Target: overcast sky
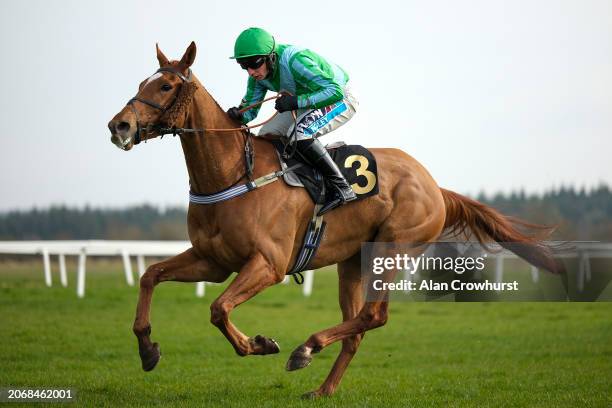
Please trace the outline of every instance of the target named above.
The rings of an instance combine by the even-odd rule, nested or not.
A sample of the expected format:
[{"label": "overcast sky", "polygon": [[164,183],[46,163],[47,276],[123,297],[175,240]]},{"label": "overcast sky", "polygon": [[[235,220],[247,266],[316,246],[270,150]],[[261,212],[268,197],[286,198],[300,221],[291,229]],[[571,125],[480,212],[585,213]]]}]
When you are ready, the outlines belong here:
[{"label": "overcast sky", "polygon": [[[188,178],[179,141],[169,137],[123,152],[111,144],[107,123],[137,91],[137,84],[157,70],[156,41],[169,58],[179,59],[192,39],[199,48],[193,71],[224,109],[238,104],[244,92],[247,74],[231,59],[235,37],[245,28],[259,25],[274,34],[278,41],[308,47],[345,68],[361,107],[352,121],[323,140],[342,140],[369,146],[402,148],[426,166],[440,185],[462,193],[508,191],[523,188],[528,192],[538,192],[562,185],[591,186],[612,181],[612,1],[513,0],[449,1],[301,2],[293,6],[286,1],[51,1],[1,0],[0,5],[0,30],[2,94],[0,101],[0,210],[49,206],[53,204],[119,206],[146,202],[161,205],[187,205]],[[262,110],[258,119],[266,118],[270,108]]]}]

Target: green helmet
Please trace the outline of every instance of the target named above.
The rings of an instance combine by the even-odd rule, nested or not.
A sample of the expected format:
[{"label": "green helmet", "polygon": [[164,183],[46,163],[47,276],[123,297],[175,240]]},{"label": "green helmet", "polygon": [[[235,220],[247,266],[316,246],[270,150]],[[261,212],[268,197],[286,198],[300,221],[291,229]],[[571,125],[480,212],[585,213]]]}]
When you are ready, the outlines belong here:
[{"label": "green helmet", "polygon": [[230,57],[232,59],[236,59],[260,55],[267,55],[273,52],[275,48],[275,41],[273,36],[266,31],[260,28],[256,28],[252,27],[245,30],[240,34],[236,40],[234,48],[234,56]]}]

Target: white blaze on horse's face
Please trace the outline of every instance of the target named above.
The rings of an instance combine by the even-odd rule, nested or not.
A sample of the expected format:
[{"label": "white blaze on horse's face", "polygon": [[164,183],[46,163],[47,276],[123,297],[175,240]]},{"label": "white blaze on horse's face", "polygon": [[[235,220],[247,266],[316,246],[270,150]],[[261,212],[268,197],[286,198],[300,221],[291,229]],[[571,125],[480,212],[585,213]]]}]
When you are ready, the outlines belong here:
[{"label": "white blaze on horse's face", "polygon": [[162,77],[163,74],[160,72],[158,72],[156,73],[147,79],[143,86],[143,88],[147,86],[150,83],[161,77]]}]

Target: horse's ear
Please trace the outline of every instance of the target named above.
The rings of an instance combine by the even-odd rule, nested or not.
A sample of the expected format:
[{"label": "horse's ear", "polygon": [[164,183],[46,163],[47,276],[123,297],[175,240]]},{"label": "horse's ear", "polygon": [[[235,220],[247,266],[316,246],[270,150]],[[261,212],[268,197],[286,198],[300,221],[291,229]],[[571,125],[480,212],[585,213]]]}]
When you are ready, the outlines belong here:
[{"label": "horse's ear", "polygon": [[193,63],[195,59],[196,53],[196,46],[195,42],[192,41],[181,59],[180,64],[186,67],[186,68],[190,67]]},{"label": "horse's ear", "polygon": [[167,58],[160,49],[157,43],[156,42],[156,46],[157,58],[159,62],[161,68],[169,64],[169,62]]}]

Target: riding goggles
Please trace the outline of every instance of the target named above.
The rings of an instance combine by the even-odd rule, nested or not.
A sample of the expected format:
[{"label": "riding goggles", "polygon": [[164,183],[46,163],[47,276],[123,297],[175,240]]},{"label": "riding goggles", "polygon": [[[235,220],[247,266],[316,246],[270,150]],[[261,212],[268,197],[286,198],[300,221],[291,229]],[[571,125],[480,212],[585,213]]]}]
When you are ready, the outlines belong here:
[{"label": "riding goggles", "polygon": [[237,60],[242,69],[246,70],[250,68],[251,69],[257,69],[263,65],[266,60],[266,56],[255,56],[251,57],[244,58]]}]

